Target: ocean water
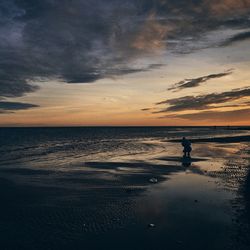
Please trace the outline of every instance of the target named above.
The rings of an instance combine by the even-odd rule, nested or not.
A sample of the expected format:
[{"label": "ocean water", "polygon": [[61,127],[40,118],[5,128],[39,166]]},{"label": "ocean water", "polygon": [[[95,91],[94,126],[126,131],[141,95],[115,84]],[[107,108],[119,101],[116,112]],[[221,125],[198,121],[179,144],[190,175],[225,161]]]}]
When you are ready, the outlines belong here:
[{"label": "ocean water", "polygon": [[239,134],[238,130],[229,130],[225,128],[214,129],[209,127],[188,127],[184,128],[172,127],[68,127],[64,128],[0,128],[0,167],[8,165],[22,166],[25,165],[34,167],[55,168],[59,169],[71,167],[77,162],[90,161],[102,161],[121,158],[128,156],[132,159],[136,159],[136,155],[149,155],[166,150],[165,145],[160,143],[172,139],[179,139],[185,136],[189,138],[203,138],[233,134]]}]

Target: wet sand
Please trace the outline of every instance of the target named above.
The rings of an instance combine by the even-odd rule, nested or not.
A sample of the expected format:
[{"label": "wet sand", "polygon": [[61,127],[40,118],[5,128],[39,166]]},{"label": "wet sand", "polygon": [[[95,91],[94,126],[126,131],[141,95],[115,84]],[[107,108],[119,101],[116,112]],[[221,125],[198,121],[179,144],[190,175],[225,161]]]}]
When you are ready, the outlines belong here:
[{"label": "wet sand", "polygon": [[[65,170],[8,166],[0,168],[0,223],[1,249],[180,249],[249,249],[250,202],[249,137],[230,137],[226,139],[211,138],[193,140],[192,160],[188,162],[180,155],[181,150],[178,141],[163,141],[166,151],[155,154],[146,153],[138,156],[125,156],[118,158],[113,158],[108,161],[87,161]],[[152,178],[157,179],[156,183],[152,182]]]}]

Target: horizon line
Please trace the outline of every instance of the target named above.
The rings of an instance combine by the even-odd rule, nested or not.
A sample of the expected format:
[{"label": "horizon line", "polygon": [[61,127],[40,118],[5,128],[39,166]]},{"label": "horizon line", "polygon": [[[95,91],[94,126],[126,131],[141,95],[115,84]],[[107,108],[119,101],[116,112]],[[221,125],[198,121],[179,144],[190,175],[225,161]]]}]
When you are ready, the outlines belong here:
[{"label": "horizon line", "polygon": [[193,127],[217,127],[221,128],[223,127],[227,128],[248,127],[250,128],[250,125],[179,125],[169,125],[171,126],[165,125],[64,125],[55,125],[57,126],[50,125],[46,125],[44,126],[40,125],[28,126],[24,125],[20,125],[14,126],[16,125],[8,126],[1,126],[0,124],[0,129],[3,128],[89,128],[108,127],[112,128],[119,127],[123,128],[144,127],[169,127],[167,128],[174,127],[182,128],[188,127],[192,128]]}]

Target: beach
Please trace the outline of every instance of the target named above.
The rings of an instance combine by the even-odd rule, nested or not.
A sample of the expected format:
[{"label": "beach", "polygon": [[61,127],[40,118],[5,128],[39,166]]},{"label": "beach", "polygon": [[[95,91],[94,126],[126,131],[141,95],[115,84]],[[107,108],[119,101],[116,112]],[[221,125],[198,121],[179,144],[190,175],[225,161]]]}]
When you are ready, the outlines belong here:
[{"label": "beach", "polygon": [[[250,249],[250,176],[249,163],[250,141],[250,128],[204,127],[96,127],[82,128],[0,128],[1,145],[0,150],[0,239],[1,249],[153,249]],[[191,159],[183,158],[180,141],[183,136],[187,137],[192,143]]]}]

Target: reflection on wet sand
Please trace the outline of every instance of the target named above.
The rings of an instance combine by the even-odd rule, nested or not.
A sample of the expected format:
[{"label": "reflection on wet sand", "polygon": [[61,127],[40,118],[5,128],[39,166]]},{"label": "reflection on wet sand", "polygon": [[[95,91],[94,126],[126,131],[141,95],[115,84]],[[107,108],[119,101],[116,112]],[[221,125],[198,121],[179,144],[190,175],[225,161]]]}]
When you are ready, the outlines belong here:
[{"label": "reflection on wet sand", "polygon": [[183,156],[182,161],[182,166],[186,168],[190,167],[192,163],[192,159],[191,161],[190,157],[187,157]]}]

